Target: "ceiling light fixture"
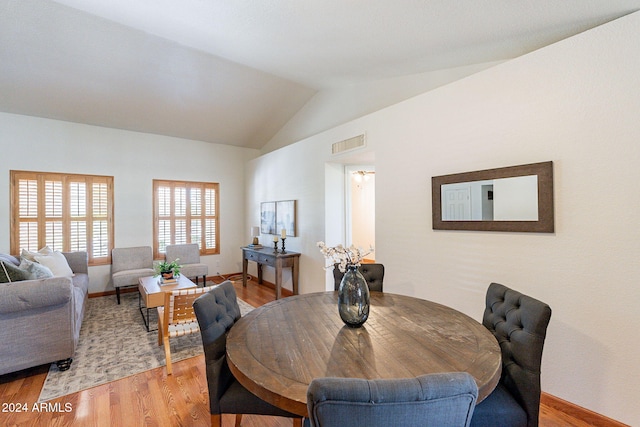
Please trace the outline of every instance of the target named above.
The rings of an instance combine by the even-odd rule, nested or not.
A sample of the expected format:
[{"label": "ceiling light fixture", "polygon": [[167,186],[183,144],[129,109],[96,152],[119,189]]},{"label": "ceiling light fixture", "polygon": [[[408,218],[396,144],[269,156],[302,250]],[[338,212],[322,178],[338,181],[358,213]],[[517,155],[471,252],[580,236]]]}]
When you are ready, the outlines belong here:
[{"label": "ceiling light fixture", "polygon": [[365,181],[369,179],[369,175],[374,175],[375,173],[374,171],[370,171],[358,170],[360,171],[356,171],[352,172],[353,177],[357,182],[361,182],[364,178]]}]

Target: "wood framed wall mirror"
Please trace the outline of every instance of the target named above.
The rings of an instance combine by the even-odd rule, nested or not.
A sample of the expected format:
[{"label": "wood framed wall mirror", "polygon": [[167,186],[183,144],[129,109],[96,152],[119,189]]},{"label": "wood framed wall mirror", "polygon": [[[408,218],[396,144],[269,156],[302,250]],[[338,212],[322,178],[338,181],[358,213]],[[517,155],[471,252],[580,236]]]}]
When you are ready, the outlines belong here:
[{"label": "wood framed wall mirror", "polygon": [[433,230],[465,230],[554,233],[553,178],[553,163],[549,161],[538,163],[432,177],[432,211]]}]

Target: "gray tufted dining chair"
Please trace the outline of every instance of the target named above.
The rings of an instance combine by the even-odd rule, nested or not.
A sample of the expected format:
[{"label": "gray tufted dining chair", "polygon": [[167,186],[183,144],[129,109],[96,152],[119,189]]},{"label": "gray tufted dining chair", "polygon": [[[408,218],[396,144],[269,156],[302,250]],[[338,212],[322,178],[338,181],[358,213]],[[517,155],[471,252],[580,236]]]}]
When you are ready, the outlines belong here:
[{"label": "gray tufted dining chair", "polygon": [[[359,265],[358,269],[365,279],[369,287],[369,291],[374,291],[383,292],[383,282],[385,270],[383,264],[375,263],[367,263]],[[335,290],[337,291],[344,275],[336,265],[333,270]]]},{"label": "gray tufted dining chair", "polygon": [[227,280],[201,296],[194,301],[193,306],[199,325],[203,343],[210,405],[211,423],[212,427],[221,427],[221,414],[236,414],[236,426],[240,425],[242,414],[268,415],[293,418],[293,427],[303,425],[301,417],[278,408],[262,400],[242,386],[232,374],[227,364],[226,355],[226,340],[229,330],[241,316],[233,283]]},{"label": "gray tufted dining chair", "polygon": [[310,383],[307,394],[307,402],[308,410],[310,425],[314,427],[385,427],[389,426],[402,427],[468,427],[476,403],[478,390],[475,381],[471,375],[465,372],[423,375],[413,378],[367,380],[358,378],[317,378]]},{"label": "gray tufted dining chair", "polygon": [[547,304],[497,283],[491,283],[486,293],[486,306],[483,317],[483,325],[493,333],[500,345],[502,357],[502,373],[498,386],[488,397],[476,406],[471,423],[471,427],[537,427],[539,422],[539,412],[541,389],[540,380],[541,362],[544,342],[551,315],[551,309]]}]

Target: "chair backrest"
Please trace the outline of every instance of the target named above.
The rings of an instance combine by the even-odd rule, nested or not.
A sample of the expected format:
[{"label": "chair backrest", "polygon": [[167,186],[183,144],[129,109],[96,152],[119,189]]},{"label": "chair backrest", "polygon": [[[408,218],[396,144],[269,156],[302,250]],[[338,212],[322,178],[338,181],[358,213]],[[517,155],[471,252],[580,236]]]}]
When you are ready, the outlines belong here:
[{"label": "chair backrest", "polygon": [[226,361],[226,338],[230,329],[241,316],[236,294],[233,284],[228,280],[219,285],[215,286],[208,292],[200,296],[194,301],[193,306],[199,325],[204,349],[207,379],[210,403],[211,414],[220,413],[219,398],[225,392],[233,378]]},{"label": "chair backrest", "polygon": [[[367,263],[359,265],[358,269],[365,279],[369,287],[369,291],[376,291],[383,292],[384,266],[385,265],[377,263]],[[333,270],[334,280],[334,289],[337,291],[344,274],[336,265]]]},{"label": "chair backrest", "polygon": [[153,268],[153,261],[152,248],[149,246],[117,248],[112,249],[112,273],[116,273],[121,271],[132,270],[147,268]]},{"label": "chair backrest", "polygon": [[551,309],[547,304],[497,283],[491,283],[486,293],[486,306],[483,317],[483,325],[493,333],[501,348],[503,370],[500,380],[527,413],[528,426],[538,426],[541,389],[540,382],[541,360],[546,332],[551,316]]},{"label": "chair backrest", "polygon": [[[193,306],[194,301],[203,294],[210,291],[214,286],[209,287],[181,289],[165,293],[164,310],[164,319],[163,326],[166,333],[170,325],[189,324],[194,324],[197,320]],[[189,333],[197,332],[198,327],[182,331],[184,334]]]},{"label": "chair backrest", "polygon": [[199,247],[197,243],[187,244],[167,245],[165,252],[166,262],[172,262],[179,258],[179,264],[183,265],[186,264],[196,264],[200,263],[200,252]]},{"label": "chair backrest", "polygon": [[478,390],[474,379],[470,374],[463,372],[423,375],[415,378],[369,380],[352,378],[317,378],[310,383],[307,394],[308,412],[312,427],[337,427],[341,426],[360,427],[385,427],[389,426],[408,427],[460,427],[469,425],[476,402]]}]

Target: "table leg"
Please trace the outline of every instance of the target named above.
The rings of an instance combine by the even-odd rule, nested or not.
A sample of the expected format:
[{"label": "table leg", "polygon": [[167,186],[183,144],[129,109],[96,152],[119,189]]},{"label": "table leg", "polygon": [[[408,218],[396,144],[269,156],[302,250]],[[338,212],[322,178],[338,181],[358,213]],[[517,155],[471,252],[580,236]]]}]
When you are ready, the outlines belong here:
[{"label": "table leg", "polygon": [[275,278],[276,284],[276,299],[280,299],[281,298],[282,276],[282,259],[278,258],[276,261],[276,267],[275,265],[276,273],[276,280]]},{"label": "table leg", "polygon": [[[141,296],[139,292],[138,296],[138,300],[139,310],[143,319],[144,324],[146,328],[147,332],[151,332],[150,327],[150,310],[149,308],[145,306],[143,307],[141,303]],[[143,310],[144,308],[146,311],[146,318]],[[154,331],[157,330],[156,328]]]},{"label": "table leg", "polygon": [[298,287],[299,261],[298,257],[294,257],[292,266],[291,268],[293,292],[293,295],[298,295]]},{"label": "table leg", "polygon": [[263,275],[262,264],[258,263],[257,262],[258,279],[258,283],[261,284],[263,283]]},{"label": "table leg", "polygon": [[245,258],[243,258],[243,272],[242,276],[243,280],[243,287],[246,287],[247,285],[247,278],[248,264],[248,260]]},{"label": "table leg", "polygon": [[147,316],[145,317],[143,310],[143,308],[141,302],[141,296],[139,292],[138,296],[139,310],[143,319],[143,321],[147,330],[147,332],[150,332],[149,325],[149,310],[147,307],[143,307],[145,308],[147,312]]}]

